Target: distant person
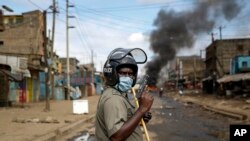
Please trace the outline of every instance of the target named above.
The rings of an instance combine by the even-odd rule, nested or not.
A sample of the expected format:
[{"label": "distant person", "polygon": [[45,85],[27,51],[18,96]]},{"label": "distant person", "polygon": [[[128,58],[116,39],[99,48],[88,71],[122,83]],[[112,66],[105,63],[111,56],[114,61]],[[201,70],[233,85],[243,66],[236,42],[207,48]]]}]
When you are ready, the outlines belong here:
[{"label": "distant person", "polygon": [[159,91],[159,97],[162,97],[163,93],[163,88],[161,87]]},{"label": "distant person", "polygon": [[[151,114],[147,114],[151,107],[153,103],[153,97],[145,92],[144,92],[139,100],[139,106],[137,110],[130,102],[128,97],[128,93],[131,88],[136,84],[138,68],[137,63],[145,63],[147,58],[145,52],[139,48],[133,49],[126,49],[118,48],[111,52],[104,66],[103,72],[104,74],[106,86],[103,93],[100,98],[97,106],[96,119],[96,127],[95,134],[98,141],[107,141],[111,140],[118,141],[122,140],[131,141],[143,141],[143,135],[139,124],[142,118],[147,121],[151,119]],[[136,57],[144,57],[145,59],[140,61],[136,60],[133,55],[134,51],[145,56],[140,56],[136,55]]]},{"label": "distant person", "polygon": [[178,84],[179,86],[179,93],[181,96],[185,93],[183,93],[184,88],[182,83]]}]

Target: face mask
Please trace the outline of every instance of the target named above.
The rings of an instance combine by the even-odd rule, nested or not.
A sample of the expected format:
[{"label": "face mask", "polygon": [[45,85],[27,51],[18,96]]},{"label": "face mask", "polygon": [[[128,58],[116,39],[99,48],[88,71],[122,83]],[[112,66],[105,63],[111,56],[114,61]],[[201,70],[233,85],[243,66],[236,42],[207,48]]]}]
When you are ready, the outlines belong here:
[{"label": "face mask", "polygon": [[119,84],[118,82],[117,87],[120,91],[125,92],[131,89],[133,83],[133,79],[127,76],[120,76],[119,79]]}]

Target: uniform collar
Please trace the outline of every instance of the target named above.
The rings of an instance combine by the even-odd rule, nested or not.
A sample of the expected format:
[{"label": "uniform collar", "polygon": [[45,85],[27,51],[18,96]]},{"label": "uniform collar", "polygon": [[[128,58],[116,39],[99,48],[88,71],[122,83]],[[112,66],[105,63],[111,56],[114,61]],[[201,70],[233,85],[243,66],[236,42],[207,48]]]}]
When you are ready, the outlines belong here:
[{"label": "uniform collar", "polygon": [[113,95],[120,95],[126,98],[128,98],[127,95],[127,93],[123,92],[121,92],[115,88],[114,87],[110,87],[113,89],[112,92]]},{"label": "uniform collar", "polygon": [[131,107],[135,108],[133,104],[132,105],[128,98],[128,94],[123,92],[118,91],[116,88],[112,87],[110,87],[112,90],[112,94],[114,95],[118,95],[124,97],[131,106]]}]

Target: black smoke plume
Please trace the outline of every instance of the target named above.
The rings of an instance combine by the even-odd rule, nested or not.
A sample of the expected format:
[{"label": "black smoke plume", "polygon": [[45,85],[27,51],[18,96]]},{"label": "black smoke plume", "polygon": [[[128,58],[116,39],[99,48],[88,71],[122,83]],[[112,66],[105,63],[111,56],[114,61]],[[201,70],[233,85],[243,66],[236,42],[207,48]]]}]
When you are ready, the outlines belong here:
[{"label": "black smoke plume", "polygon": [[197,37],[203,33],[208,33],[212,31],[216,24],[216,21],[223,18],[229,21],[235,17],[239,14],[241,10],[241,6],[234,0],[197,0],[194,4],[194,8],[188,11],[177,12],[173,10],[160,10],[157,17],[154,22],[154,26],[157,28],[151,32],[150,39],[150,46],[151,50],[155,53],[154,59],[146,64],[146,72],[151,78],[151,83],[156,83],[159,77],[159,74],[162,68],[167,65],[168,61],[174,59],[178,51],[183,48],[191,48],[195,42]]}]

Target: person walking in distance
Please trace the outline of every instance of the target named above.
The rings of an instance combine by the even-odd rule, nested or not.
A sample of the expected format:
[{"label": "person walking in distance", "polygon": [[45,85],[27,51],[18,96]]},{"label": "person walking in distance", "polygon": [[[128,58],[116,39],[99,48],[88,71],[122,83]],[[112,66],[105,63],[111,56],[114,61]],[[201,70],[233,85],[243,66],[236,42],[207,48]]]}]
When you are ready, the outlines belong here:
[{"label": "person walking in distance", "polygon": [[110,141],[108,140],[117,141],[124,141],[122,140],[131,141],[143,141],[143,135],[140,126],[140,122],[142,118],[146,120],[147,123],[151,118],[151,114],[148,114],[149,110],[150,110],[154,100],[152,96],[145,92],[141,96],[138,100],[139,100],[139,107],[136,109],[130,102],[128,98],[128,91],[136,84],[138,68],[137,64],[141,64],[146,62],[147,58],[146,53],[141,49],[137,48],[131,49],[117,48],[110,53],[104,65],[103,72],[105,80],[105,88],[102,95],[101,95],[97,106],[96,119],[96,123],[95,134],[98,141]]},{"label": "person walking in distance", "polygon": [[163,88],[161,87],[159,91],[159,97],[162,97],[163,93]]}]

